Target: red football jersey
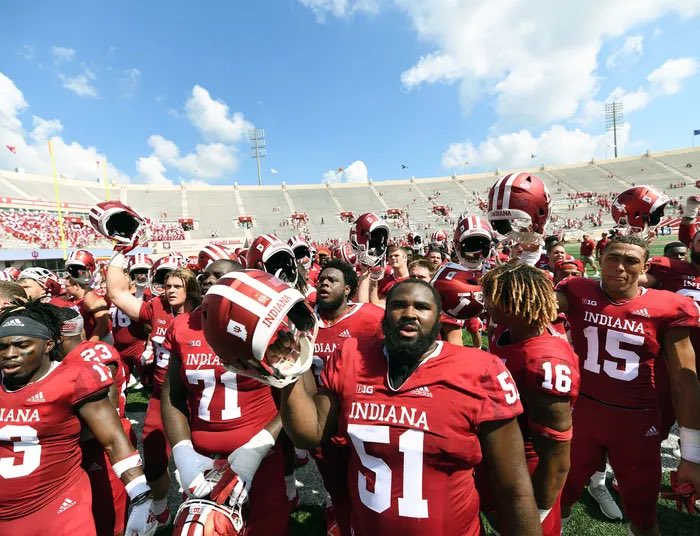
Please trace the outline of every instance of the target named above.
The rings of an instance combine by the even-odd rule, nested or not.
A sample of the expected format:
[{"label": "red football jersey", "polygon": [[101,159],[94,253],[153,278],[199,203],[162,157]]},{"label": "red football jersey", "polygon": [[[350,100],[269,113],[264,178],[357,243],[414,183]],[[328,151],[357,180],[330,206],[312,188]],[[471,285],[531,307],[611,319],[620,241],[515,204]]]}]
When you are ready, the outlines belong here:
[{"label": "red football jersey", "polygon": [[386,275],[379,281],[378,286],[378,295],[385,298],[393,286],[400,282],[408,279],[408,277],[396,277],[392,270],[392,272]]},{"label": "red football jersey", "polygon": [[110,307],[111,322],[114,347],[118,350],[121,356],[125,359],[135,360],[139,359],[145,349],[145,345],[148,337],[143,323],[132,321],[131,318],[113,304]]},{"label": "red football jersey", "polygon": [[81,424],[76,407],[80,402],[98,393],[107,391],[112,382],[108,369],[100,363],[89,364],[82,361],[52,362],[50,372],[42,378],[15,391],[8,391],[4,386],[0,386],[0,519],[7,520],[26,516],[49,504],[68,488],[74,485],[84,472],[80,467],[82,454],[79,444]]},{"label": "red football jersey", "polygon": [[74,361],[92,363],[100,363],[106,366],[113,365],[117,369],[112,375],[112,379],[118,390],[119,394],[119,403],[118,412],[120,417],[125,417],[126,393],[127,382],[126,381],[122,360],[119,353],[116,348],[109,344],[101,341],[83,341],[66,355],[62,361]]},{"label": "red football jersey", "polygon": [[580,256],[590,256],[592,255],[596,245],[595,241],[593,239],[589,239],[581,243],[580,248]]},{"label": "red football jersey", "polygon": [[174,318],[171,308],[164,296],[159,296],[153,298],[148,301],[141,304],[141,308],[139,314],[139,321],[151,326],[151,330],[150,337],[155,358],[154,385],[153,395],[159,398],[161,389],[167,373],[168,359],[169,354],[163,353],[163,344],[167,330],[171,324]]},{"label": "red football jersey", "polygon": [[436,350],[397,388],[390,387],[387,379],[388,365],[382,341],[367,338],[347,340],[329,359],[322,375],[323,384],[336,395],[339,405],[338,432],[348,437],[353,446],[348,476],[352,508],[352,526],[356,534],[433,534],[478,535],[480,531],[479,503],[473,480],[473,468],[482,458],[478,435],[480,423],[513,418],[522,412],[518,392],[509,373],[499,359],[482,351],[438,342]]},{"label": "red football jersey", "polygon": [[657,281],[655,288],[673,292],[677,292],[683,289],[696,290],[700,290],[700,272],[690,263],[686,261],[671,259],[661,256],[650,258],[650,265],[648,274],[654,277]]},{"label": "red football jersey", "polygon": [[315,287],[319,276],[321,271],[321,267],[319,264],[313,263],[307,273],[307,278],[310,285]]},{"label": "red football jersey", "polygon": [[[565,336],[560,335],[558,331],[552,326],[539,336],[516,343],[510,343],[508,330],[503,325],[498,325],[490,332],[489,351],[500,358],[509,370],[519,390],[527,393],[539,392],[568,399],[573,403],[578,395],[580,385],[579,360]],[[527,403],[523,401],[524,412],[518,419],[525,443],[526,457],[531,458],[538,458],[532,444],[530,428],[528,424]]]},{"label": "red football jersey", "polygon": [[625,408],[646,409],[655,407],[657,402],[654,384],[654,359],[661,354],[661,343],[663,331],[668,328],[679,327],[698,327],[699,311],[692,299],[665,291],[640,288],[639,296],[624,302],[613,302],[603,291],[599,281],[578,277],[571,277],[559,283],[557,290],[565,295],[568,302],[568,317],[574,349],[580,359],[581,393],[604,403]]},{"label": "red football jersey", "polygon": [[169,361],[171,353],[178,356],[181,363],[180,377],[186,391],[190,418],[190,425],[193,445],[198,452],[208,455],[227,455],[242,445],[274,419],[278,411],[272,396],[271,388],[254,379],[245,377],[225,369],[208,344],[203,334],[201,309],[197,309],[191,313],[178,315],[167,332],[163,349]]}]

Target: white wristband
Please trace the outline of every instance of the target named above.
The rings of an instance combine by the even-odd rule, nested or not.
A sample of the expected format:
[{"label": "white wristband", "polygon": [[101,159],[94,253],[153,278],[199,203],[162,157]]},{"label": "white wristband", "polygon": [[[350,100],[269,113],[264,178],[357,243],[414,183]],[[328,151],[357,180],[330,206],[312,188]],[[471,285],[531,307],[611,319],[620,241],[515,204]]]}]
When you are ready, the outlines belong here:
[{"label": "white wristband", "polygon": [[680,427],[680,442],[681,458],[692,463],[700,463],[700,430],[684,427]]},{"label": "white wristband", "polygon": [[550,509],[538,509],[540,522],[542,524],[551,511],[551,507]]},{"label": "white wristband", "polygon": [[151,491],[151,489],[146,480],[146,478],[144,475],[140,475],[129,482],[125,485],[125,489],[130,499],[134,500],[133,499],[146,492]]},{"label": "white wristband", "polygon": [[108,265],[116,267],[116,268],[125,269],[127,265],[127,260],[123,253],[119,252],[114,252],[112,256],[109,261]]},{"label": "white wristband", "polygon": [[136,452],[119,461],[114,463],[112,467],[117,477],[121,478],[122,474],[127,471],[134,468],[142,466],[142,460],[139,453]]}]

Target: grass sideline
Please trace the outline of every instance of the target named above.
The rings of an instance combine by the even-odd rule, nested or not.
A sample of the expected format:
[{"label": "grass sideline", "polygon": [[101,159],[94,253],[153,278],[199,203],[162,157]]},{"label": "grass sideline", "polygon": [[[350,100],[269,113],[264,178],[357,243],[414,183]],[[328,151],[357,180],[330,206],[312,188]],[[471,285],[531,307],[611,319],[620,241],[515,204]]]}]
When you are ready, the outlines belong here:
[{"label": "grass sideline", "polygon": [[[564,532],[564,536],[627,536],[627,522],[612,522],[603,516],[597,504],[588,493],[584,492],[580,502],[575,505],[570,521]],[[674,503],[666,500],[659,500],[657,507],[657,514],[661,531],[664,536],[687,536],[700,535],[700,517],[677,512]],[[323,508],[313,505],[301,505],[291,515],[290,531],[293,536],[323,536],[325,532],[325,514]],[[127,398],[127,413],[145,412],[147,404],[147,398],[140,392],[129,392]],[[650,247],[652,255],[662,255],[664,244],[677,239],[675,235],[658,238]],[[578,243],[567,244],[567,252],[578,258]],[[662,480],[662,491],[669,490],[669,474],[664,472]],[[495,534],[485,521],[486,535]],[[620,505],[619,497],[610,488],[613,496]],[[170,531],[160,532],[159,536],[169,536]]]}]

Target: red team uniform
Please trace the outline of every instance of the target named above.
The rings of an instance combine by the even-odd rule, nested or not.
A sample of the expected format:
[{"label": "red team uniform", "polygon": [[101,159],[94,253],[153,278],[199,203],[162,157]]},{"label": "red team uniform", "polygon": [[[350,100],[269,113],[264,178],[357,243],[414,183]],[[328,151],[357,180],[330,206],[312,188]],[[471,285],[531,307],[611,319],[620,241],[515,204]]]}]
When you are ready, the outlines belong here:
[{"label": "red team uniform", "polygon": [[[489,352],[500,357],[510,372],[520,392],[535,392],[567,399],[573,405],[579,393],[580,380],[578,359],[565,336],[561,336],[555,328],[551,327],[540,335],[517,343],[510,343],[508,330],[503,326],[498,325],[491,331],[489,343]],[[526,403],[523,402],[524,412],[517,418],[524,439],[526,459],[531,476],[538,466],[538,456],[533,446],[531,426]],[[561,529],[560,502],[558,498],[547,517],[542,521],[543,536],[559,536]],[[488,482],[487,467],[484,472],[477,470],[479,477],[477,481],[484,511],[494,511],[495,507]]]},{"label": "red team uniform", "polygon": [[373,339],[350,339],[330,357],[322,375],[322,382],[337,398],[339,406],[338,432],[348,437],[352,445],[348,476],[352,512],[351,523],[354,533],[360,535],[394,534],[447,535],[479,535],[481,531],[478,496],[473,482],[473,469],[482,459],[478,433],[480,423],[514,418],[523,411],[512,379],[500,360],[482,351],[438,342],[435,350],[396,390],[389,386],[388,365],[383,342]]},{"label": "red team uniform", "polygon": [[69,534],[84,536],[95,534],[88,477],[81,467],[82,454],[79,444],[81,425],[77,409],[83,401],[101,393],[106,395],[112,381],[109,371],[103,364],[74,361],[52,362],[50,372],[42,378],[14,391],[8,391],[4,386],[0,387],[0,534],[16,536],[37,536]]},{"label": "red team uniform", "polygon": [[142,372],[141,357],[145,349],[146,342],[148,337],[143,323],[132,321],[131,318],[113,304],[110,307],[111,327],[113,339],[113,344],[119,353],[130,374],[136,368],[137,374],[142,378]]},{"label": "red team uniform", "polygon": [[575,431],[571,450],[571,467],[562,497],[562,503],[568,505],[575,503],[589,478],[602,463],[606,452],[617,477],[625,513],[634,525],[643,528],[652,527],[655,521],[661,471],[660,462],[660,422],[654,380],[654,364],[661,351],[662,332],[671,327],[698,327],[698,308],[690,298],[662,291],[641,288],[638,297],[622,302],[612,301],[603,291],[599,282],[583,278],[570,278],[561,282],[556,289],[566,297],[569,305],[567,317],[570,325],[573,347],[580,359],[581,391],[573,415]]},{"label": "red team uniform", "polygon": [[[170,355],[177,355],[181,363],[180,377],[187,394],[187,401],[190,417],[191,438],[194,449],[199,453],[210,457],[225,458],[232,452],[243,445],[275,418],[278,410],[272,396],[271,388],[251,378],[247,378],[225,369],[206,341],[203,334],[201,309],[197,309],[191,313],[179,315],[168,330],[164,341],[164,353],[169,361]],[[281,445],[276,445],[263,461],[256,473],[251,486],[249,508],[246,519],[248,530],[255,534],[285,534],[289,521],[289,503],[286,495],[284,477],[284,463]]]}]

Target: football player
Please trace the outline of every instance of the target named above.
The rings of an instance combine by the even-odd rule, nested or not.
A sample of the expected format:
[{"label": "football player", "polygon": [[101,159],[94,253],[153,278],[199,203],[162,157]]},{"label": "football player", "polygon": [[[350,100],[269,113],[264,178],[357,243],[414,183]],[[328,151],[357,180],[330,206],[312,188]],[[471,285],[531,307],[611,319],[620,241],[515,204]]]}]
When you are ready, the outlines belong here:
[{"label": "football player", "polygon": [[383,308],[385,305],[386,296],[389,291],[395,284],[408,278],[409,277],[408,264],[408,255],[404,248],[397,246],[390,246],[387,252],[388,267],[392,271],[384,276],[377,284],[370,287],[370,302]]},{"label": "football player", "polygon": [[663,353],[668,366],[671,388],[681,430],[683,458],[678,469],[679,480],[700,487],[700,390],[695,369],[695,357],[688,332],[698,325],[698,308],[692,300],[674,293],[639,288],[639,277],[647,271],[649,252],[646,242],[636,235],[617,236],[609,242],[602,256],[602,277],[600,282],[582,278],[570,278],[559,283],[556,293],[560,311],[567,313],[574,348],[581,361],[581,391],[573,416],[576,433],[572,441],[571,468],[562,496],[562,517],[567,518],[588,479],[600,465],[606,451],[618,481],[624,512],[630,523],[630,532],[636,536],[659,535],[655,514],[661,474],[659,418],[654,381],[654,360]]},{"label": "football player", "polygon": [[71,252],[64,264],[69,275],[69,284],[71,288],[66,290],[72,295],[74,303],[83,317],[86,339],[95,341],[109,340],[110,332],[110,325],[109,308],[104,298],[100,296],[90,288],[91,279],[96,269],[95,256],[89,251],[80,249]]},{"label": "football player", "polygon": [[[312,396],[300,381],[283,388],[281,409],[285,430],[299,447],[313,448],[338,433],[349,437],[352,446],[347,483],[351,499],[351,529],[357,534],[400,534],[404,535],[447,534],[478,535],[482,531],[471,469],[484,457],[489,460],[498,511],[504,512],[502,534],[515,535],[542,534],[524,456],[523,441],[515,419],[522,411],[517,389],[499,358],[475,349],[454,346],[436,340],[440,324],[440,297],[430,284],[417,280],[407,280],[394,285],[387,298],[383,329],[386,338],[349,339],[331,356],[322,375],[323,387]],[[297,338],[282,331],[267,353],[269,360],[286,360],[297,351]]]},{"label": "football player", "polygon": [[[557,318],[557,303],[551,283],[542,270],[523,264],[504,264],[486,273],[482,279],[484,302],[492,323],[497,324],[490,334],[489,351],[501,358],[513,377],[520,393],[525,411],[518,419],[525,442],[525,451],[544,536],[561,536],[561,522],[559,497],[569,470],[570,443],[572,435],[571,409],[579,391],[578,359],[570,345],[550,324]],[[492,499],[488,490],[484,493],[481,488],[482,510],[488,512]],[[488,470],[488,465],[477,468],[477,475]],[[500,520],[496,518],[496,527],[500,526]]]}]

